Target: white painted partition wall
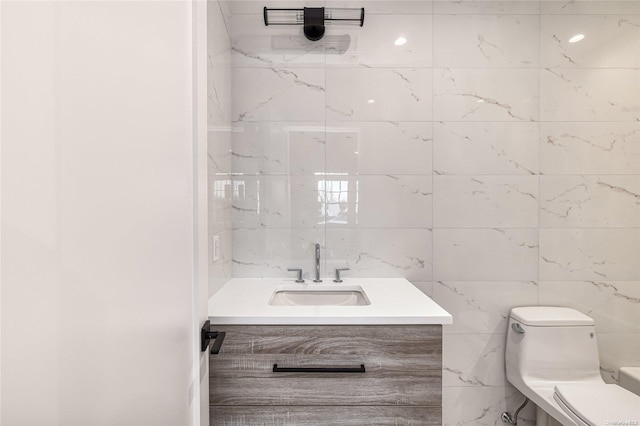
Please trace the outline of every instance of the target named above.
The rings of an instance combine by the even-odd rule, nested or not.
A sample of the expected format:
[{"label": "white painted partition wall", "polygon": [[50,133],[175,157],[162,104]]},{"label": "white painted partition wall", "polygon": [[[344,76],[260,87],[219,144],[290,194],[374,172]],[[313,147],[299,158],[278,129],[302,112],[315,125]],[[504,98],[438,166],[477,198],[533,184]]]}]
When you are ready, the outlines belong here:
[{"label": "white painted partition wall", "polygon": [[191,94],[200,84],[193,55],[198,52],[195,3],[188,1],[76,1],[20,2],[2,1],[0,55],[1,131],[1,270],[1,402],[0,423],[4,426],[43,425],[167,425],[176,426],[200,424],[200,399],[207,386],[207,374],[199,374],[199,366],[208,364],[197,348],[196,326],[202,315],[198,302],[199,283],[206,282],[200,257],[207,257],[197,236],[206,218],[206,195],[199,186],[207,174],[199,170],[199,145],[204,138],[197,108],[202,102]]}]

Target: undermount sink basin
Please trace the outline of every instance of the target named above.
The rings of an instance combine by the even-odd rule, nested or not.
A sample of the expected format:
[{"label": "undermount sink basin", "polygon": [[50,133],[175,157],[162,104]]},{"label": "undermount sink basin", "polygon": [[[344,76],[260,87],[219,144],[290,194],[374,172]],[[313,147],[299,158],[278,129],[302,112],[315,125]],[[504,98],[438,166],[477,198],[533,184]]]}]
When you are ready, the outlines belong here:
[{"label": "undermount sink basin", "polygon": [[289,286],[276,289],[273,293],[269,303],[270,305],[279,306],[362,306],[371,305],[363,289],[359,286],[338,286],[310,285],[301,285],[297,287]]}]

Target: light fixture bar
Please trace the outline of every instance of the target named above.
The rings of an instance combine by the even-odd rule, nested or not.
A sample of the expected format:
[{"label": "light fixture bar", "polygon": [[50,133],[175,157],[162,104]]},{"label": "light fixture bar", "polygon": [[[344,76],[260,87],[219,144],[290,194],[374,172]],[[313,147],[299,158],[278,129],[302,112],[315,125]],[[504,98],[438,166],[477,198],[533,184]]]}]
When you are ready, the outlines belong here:
[{"label": "light fixture bar", "polygon": [[350,24],[363,26],[365,12],[363,8],[271,8],[263,7],[263,13],[265,26],[278,25],[304,25],[304,32],[308,39],[315,41],[323,37],[325,25],[334,23],[341,24]]}]

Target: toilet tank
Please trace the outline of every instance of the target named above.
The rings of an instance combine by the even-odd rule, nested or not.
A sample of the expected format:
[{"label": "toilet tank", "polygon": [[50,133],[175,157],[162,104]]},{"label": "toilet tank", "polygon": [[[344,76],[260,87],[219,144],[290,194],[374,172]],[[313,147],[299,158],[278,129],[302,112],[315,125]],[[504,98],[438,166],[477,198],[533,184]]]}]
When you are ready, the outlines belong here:
[{"label": "toilet tank", "polygon": [[559,307],[522,307],[512,309],[509,322],[505,355],[507,379],[514,385],[530,382],[564,382],[601,381],[597,343],[593,319],[574,309]]}]

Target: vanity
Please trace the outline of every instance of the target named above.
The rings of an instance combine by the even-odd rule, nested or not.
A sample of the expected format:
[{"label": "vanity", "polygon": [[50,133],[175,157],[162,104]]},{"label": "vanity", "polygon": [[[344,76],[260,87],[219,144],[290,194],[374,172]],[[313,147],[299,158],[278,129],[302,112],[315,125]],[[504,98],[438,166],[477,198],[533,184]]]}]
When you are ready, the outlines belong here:
[{"label": "vanity", "polygon": [[403,278],[378,279],[354,278],[339,284],[299,284],[292,280],[270,279],[232,279],[209,300],[210,329],[225,333],[225,338],[218,354],[210,355],[210,425],[441,425],[442,359],[442,324],[452,324],[452,316]]}]

